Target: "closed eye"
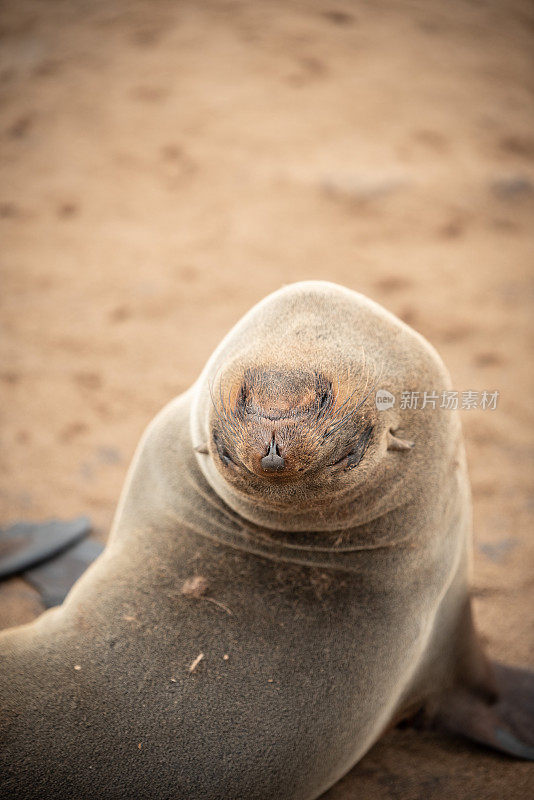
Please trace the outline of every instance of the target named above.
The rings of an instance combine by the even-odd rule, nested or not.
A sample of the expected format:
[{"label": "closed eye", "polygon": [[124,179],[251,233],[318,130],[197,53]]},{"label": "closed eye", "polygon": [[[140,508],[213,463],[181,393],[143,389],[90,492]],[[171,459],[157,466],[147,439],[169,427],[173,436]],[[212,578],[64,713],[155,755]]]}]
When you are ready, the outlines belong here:
[{"label": "closed eye", "polygon": [[219,456],[224,465],[228,466],[235,463],[231,457],[229,452],[221,440],[217,433],[214,432],[213,435],[214,442]]},{"label": "closed eye", "polygon": [[368,425],[360,435],[353,448],[340,459],[331,466],[339,465],[345,462],[345,469],[348,470],[354,469],[361,461],[371,438],[373,431],[373,425]]}]

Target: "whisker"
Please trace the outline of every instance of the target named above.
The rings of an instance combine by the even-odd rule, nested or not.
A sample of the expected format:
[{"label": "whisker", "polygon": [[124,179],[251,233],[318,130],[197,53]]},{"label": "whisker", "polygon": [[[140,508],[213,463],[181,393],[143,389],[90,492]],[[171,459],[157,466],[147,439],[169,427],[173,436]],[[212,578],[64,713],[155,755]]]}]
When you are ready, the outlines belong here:
[{"label": "whisker", "polygon": [[[336,420],[336,422],[325,431],[324,438],[329,437],[342,427],[345,422],[358,411],[367,400],[377,386],[379,378],[382,373],[382,369],[380,372],[380,376],[376,377],[373,382],[370,389],[366,393],[363,398],[340,419]],[[366,390],[369,383],[370,374],[368,374],[366,379],[364,392]],[[352,392],[351,397],[353,397],[355,392]]]}]

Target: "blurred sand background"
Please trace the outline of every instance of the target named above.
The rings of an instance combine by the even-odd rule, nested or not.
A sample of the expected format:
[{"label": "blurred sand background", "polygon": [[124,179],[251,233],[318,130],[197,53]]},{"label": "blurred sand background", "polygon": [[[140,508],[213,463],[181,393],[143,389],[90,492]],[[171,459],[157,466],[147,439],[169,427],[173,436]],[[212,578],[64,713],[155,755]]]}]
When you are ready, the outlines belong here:
[{"label": "blurred sand background", "polygon": [[[143,428],[162,405],[194,381],[207,357],[225,332],[255,301],[284,283],[307,278],[331,279],[372,296],[424,334],[442,353],[458,390],[500,390],[497,411],[462,411],[474,495],[475,529],[474,585],[477,620],[493,657],[534,667],[534,597],[532,360],[534,160],[534,5],[520,0],[424,0],[224,2],[4,0],[0,13],[1,275],[2,468],[0,523],[89,514],[100,540],[106,537],[128,464]],[[440,736],[399,729],[388,734],[328,796],[329,800],[447,798],[527,798],[533,790],[534,768]],[[41,611],[37,594],[18,578],[0,586],[1,625],[28,621]]]}]

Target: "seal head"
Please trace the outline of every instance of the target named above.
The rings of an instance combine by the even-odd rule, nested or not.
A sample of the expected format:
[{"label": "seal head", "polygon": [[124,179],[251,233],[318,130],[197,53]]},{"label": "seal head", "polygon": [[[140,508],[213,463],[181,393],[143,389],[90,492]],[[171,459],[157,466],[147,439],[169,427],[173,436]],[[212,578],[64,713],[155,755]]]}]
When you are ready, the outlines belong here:
[{"label": "seal head", "polygon": [[[279,530],[333,530],[363,523],[405,502],[420,478],[421,457],[412,457],[413,440],[433,427],[432,439],[439,439],[449,451],[455,443],[454,421],[443,414],[438,425],[425,414],[422,419],[411,418],[397,407],[384,410],[376,407],[377,390],[394,392],[399,398],[403,387],[441,391],[448,387],[448,377],[432,350],[417,334],[364,297],[361,304],[354,304],[354,294],[329,283],[300,283],[300,293],[280,291],[256,307],[254,316],[247,315],[222,344],[200,378],[197,399],[192,408],[192,428],[200,465],[210,484],[231,508],[255,523]],[[416,372],[406,360],[407,348],[420,350]],[[398,357],[391,359],[391,325],[397,329]],[[368,336],[372,321],[374,337]]]}]

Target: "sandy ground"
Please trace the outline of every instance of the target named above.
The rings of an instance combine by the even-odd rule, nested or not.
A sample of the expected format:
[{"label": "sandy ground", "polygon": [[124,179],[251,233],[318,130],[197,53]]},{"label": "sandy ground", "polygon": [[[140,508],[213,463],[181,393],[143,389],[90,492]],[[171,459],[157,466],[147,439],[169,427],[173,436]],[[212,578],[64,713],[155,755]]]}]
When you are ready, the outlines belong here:
[{"label": "sandy ground", "polygon": [[[421,331],[443,353],[458,391],[500,391],[498,409],[462,411],[473,487],[476,531],[474,570],[477,621],[493,657],[534,667],[534,541],[532,534],[533,423],[531,374],[533,287],[534,134],[533,71],[534,8],[521,0],[484,1],[264,2],[101,2],[20,0],[2,3],[0,72],[2,173],[0,184],[2,303],[1,319],[2,463],[0,522],[89,514],[101,539],[105,538],[129,460],[143,428],[162,405],[192,382],[218,340],[251,304],[281,284],[305,278],[328,278],[369,294]],[[534,768],[442,737],[402,729],[388,734],[327,797],[331,799],[526,798],[534,783]],[[19,579],[0,587],[2,625],[27,621],[41,611],[36,594]]]}]

